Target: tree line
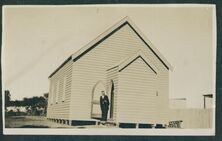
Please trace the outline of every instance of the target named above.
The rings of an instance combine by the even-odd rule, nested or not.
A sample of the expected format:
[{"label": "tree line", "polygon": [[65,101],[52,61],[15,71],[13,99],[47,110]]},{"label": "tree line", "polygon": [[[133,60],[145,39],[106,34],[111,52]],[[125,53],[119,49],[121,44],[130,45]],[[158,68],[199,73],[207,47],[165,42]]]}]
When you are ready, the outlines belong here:
[{"label": "tree line", "polygon": [[[6,90],[5,93],[5,108],[6,114],[10,115],[11,113],[12,115],[16,114],[11,111],[13,110],[9,111],[8,112],[7,107],[25,107],[27,112],[22,114],[37,115],[45,115],[46,113],[48,97],[48,93],[46,93],[42,96],[35,96],[30,98],[26,98],[26,97],[21,100],[11,100],[11,95],[9,90]],[[20,113],[22,112],[17,111]]]}]

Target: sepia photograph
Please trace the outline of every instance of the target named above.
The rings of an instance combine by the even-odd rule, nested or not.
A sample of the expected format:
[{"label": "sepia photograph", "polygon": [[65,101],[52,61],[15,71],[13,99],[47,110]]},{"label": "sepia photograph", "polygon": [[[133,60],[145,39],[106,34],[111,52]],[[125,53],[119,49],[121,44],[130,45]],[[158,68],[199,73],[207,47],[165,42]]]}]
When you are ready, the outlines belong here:
[{"label": "sepia photograph", "polygon": [[161,4],[125,5],[103,5],[31,6],[3,6],[2,51],[2,93],[3,134],[52,135],[171,135],[215,135],[216,71],[216,13],[215,5],[203,4]]}]

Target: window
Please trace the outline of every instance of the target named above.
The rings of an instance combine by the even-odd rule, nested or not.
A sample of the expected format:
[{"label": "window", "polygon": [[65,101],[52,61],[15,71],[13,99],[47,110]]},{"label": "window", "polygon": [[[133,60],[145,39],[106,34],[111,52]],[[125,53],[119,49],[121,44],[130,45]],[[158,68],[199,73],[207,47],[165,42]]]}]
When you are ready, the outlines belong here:
[{"label": "window", "polygon": [[54,87],[53,83],[51,83],[50,96],[50,102],[52,106],[53,102],[54,98],[53,99],[54,95]]},{"label": "window", "polygon": [[63,90],[62,97],[62,101],[65,101],[66,87],[66,76],[64,76],[63,81]]},{"label": "window", "polygon": [[115,95],[114,90],[115,92],[114,82],[112,79],[110,82],[110,88],[111,86],[110,92],[111,96],[110,94],[110,118],[112,119],[113,118],[114,108],[114,97]]},{"label": "window", "polygon": [[56,87],[56,103],[58,103],[59,93],[59,87],[60,81],[58,79]]}]

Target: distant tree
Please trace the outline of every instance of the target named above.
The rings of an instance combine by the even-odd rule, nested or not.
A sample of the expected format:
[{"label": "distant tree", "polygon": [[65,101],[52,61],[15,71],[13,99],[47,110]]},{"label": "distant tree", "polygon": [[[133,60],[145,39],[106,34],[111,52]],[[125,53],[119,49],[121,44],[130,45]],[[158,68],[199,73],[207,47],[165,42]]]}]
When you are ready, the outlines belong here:
[{"label": "distant tree", "polygon": [[26,107],[27,113],[27,114],[32,115],[44,115],[46,114],[47,104],[48,97],[48,93],[45,93],[44,96],[40,96],[40,97],[35,96],[30,98],[25,97],[25,98],[22,99],[24,100],[19,100],[11,101],[11,106],[19,107],[22,106]]},{"label": "distant tree", "polygon": [[13,102],[13,106],[18,107],[22,106],[22,104],[21,106],[22,102],[18,100],[16,100]]},{"label": "distant tree", "polygon": [[9,90],[5,90],[5,110],[9,105],[10,107],[11,101],[11,95]]},{"label": "distant tree", "polygon": [[25,98],[27,97],[23,98],[23,104],[21,105],[25,106],[29,106],[30,105],[30,101],[29,98]]}]

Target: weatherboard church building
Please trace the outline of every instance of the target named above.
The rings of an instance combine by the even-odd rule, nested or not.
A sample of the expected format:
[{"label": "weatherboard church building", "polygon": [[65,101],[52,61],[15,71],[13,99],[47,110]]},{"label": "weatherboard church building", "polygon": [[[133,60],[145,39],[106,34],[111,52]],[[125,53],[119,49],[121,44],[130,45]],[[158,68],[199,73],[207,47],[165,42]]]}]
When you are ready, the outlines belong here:
[{"label": "weatherboard church building", "polygon": [[47,115],[48,119],[63,121],[68,124],[88,123],[90,124],[97,121],[101,116],[99,101],[101,91],[105,91],[110,101],[110,105],[108,115],[108,121],[120,124],[128,123],[137,124],[167,124],[169,121],[168,117],[169,93],[169,71],[173,69],[169,62],[164,57],[134,24],[129,17],[126,17],[111,27],[94,40],[73,54],[49,76],[50,85]]}]

